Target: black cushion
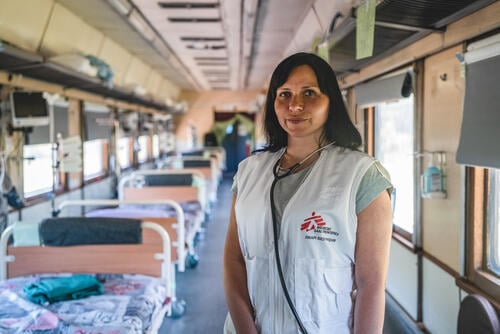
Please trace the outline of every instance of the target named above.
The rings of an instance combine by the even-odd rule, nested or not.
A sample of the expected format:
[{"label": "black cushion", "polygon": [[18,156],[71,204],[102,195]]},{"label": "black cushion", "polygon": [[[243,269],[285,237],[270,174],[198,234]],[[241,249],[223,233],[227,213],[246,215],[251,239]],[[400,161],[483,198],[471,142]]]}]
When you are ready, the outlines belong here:
[{"label": "black cushion", "polygon": [[488,300],[480,295],[472,294],[464,298],[461,303],[458,317],[457,332],[459,334],[500,334],[500,324],[498,315],[492,305],[488,301]]}]

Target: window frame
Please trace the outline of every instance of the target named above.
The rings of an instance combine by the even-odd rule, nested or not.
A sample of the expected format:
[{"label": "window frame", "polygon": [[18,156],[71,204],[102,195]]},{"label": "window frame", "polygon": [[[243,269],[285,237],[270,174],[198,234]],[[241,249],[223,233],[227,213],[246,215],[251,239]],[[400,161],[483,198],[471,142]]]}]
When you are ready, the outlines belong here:
[{"label": "window frame", "polygon": [[470,204],[466,207],[466,226],[465,230],[466,240],[465,239],[466,247],[465,278],[461,278],[457,279],[457,285],[467,291],[473,293],[482,293],[486,297],[500,310],[500,278],[489,270],[487,268],[487,252],[488,206],[490,173],[488,169],[477,167],[466,167],[467,188],[466,197],[466,202]]},{"label": "window frame", "polygon": [[[500,277],[500,255],[497,259],[498,253],[494,255],[491,253],[495,251],[494,246],[495,244],[500,250],[500,230],[500,215],[497,214],[500,210],[500,188],[492,188],[493,181],[496,181],[496,186],[500,186],[500,169],[490,169],[488,172],[489,175],[488,180],[488,191],[487,218],[486,227],[487,231],[485,235],[486,246],[485,257],[485,269],[497,277]],[[495,269],[490,265],[492,256],[495,260]],[[492,201],[495,201],[496,206],[492,207],[493,205]]]},{"label": "window frame", "polygon": [[[138,164],[142,164],[152,160],[152,136],[148,135],[141,135],[137,137],[137,142],[139,146],[140,150],[137,153],[137,160]],[[145,159],[141,159],[141,152],[144,148],[146,152]],[[142,147],[141,142],[141,140],[145,140],[145,147]]]},{"label": "window frame", "polygon": [[[134,152],[133,151],[133,137],[122,137],[117,140],[117,150],[116,148],[117,154],[117,159],[118,165],[121,171],[134,167],[133,166],[134,162],[133,161]],[[127,143],[125,149],[127,152],[128,163],[125,167],[120,161],[120,155],[119,157],[120,151],[120,142],[121,140],[125,141],[126,138]]]},{"label": "window frame", "polygon": [[[412,251],[416,251],[419,243],[420,217],[420,195],[418,187],[419,171],[419,162],[414,158],[414,189],[413,208],[414,212],[413,219],[413,232],[409,232],[394,223],[392,224],[393,238],[401,244]],[[364,109],[365,111],[365,132],[366,152],[375,158],[375,147],[376,105]],[[418,98],[414,93],[413,100],[413,147],[414,151],[418,150],[420,135],[419,131],[418,104]]]},{"label": "window frame", "polygon": [[[23,182],[21,192],[23,200],[24,199],[29,203],[36,200],[41,197],[46,197],[46,194],[53,192],[57,193],[63,190],[64,186],[64,178],[60,177],[63,175],[60,171],[57,179],[59,182],[54,186],[53,170],[54,166],[53,167],[54,161],[53,163],[54,145],[56,144],[50,143],[41,143],[43,144],[23,145],[22,151],[23,163],[22,171],[23,177]],[[26,158],[25,149],[26,147],[37,146],[41,146],[41,145],[50,147],[50,151],[49,155],[51,158],[50,164],[51,174],[50,176],[51,184],[50,188],[40,188],[40,191],[34,192],[27,194],[25,190],[26,180],[26,164],[31,162]]]},{"label": "window frame", "polygon": [[105,139],[92,139],[94,140],[85,141],[82,146],[83,151],[85,148],[85,143],[92,142],[96,142],[98,141],[101,146],[101,152],[102,169],[98,173],[92,174],[87,177],[85,174],[85,166],[86,164],[85,159],[85,151],[83,154],[84,159],[83,164],[84,168],[82,170],[83,180],[84,184],[90,183],[96,180],[99,180],[108,175],[109,166],[108,165],[109,140]]}]

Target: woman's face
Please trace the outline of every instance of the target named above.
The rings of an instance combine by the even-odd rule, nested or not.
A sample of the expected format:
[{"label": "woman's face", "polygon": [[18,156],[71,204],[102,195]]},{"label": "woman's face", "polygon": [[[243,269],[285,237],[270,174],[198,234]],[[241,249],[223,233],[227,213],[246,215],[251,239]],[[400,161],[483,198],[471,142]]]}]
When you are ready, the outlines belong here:
[{"label": "woman's face", "polygon": [[289,137],[305,138],[303,137],[312,137],[317,143],[323,131],[323,127],[328,117],[329,103],[329,99],[327,95],[323,94],[320,90],[315,73],[309,65],[301,65],[292,70],[285,83],[281,86],[277,88],[276,97],[274,104],[276,114],[280,125],[287,133]]}]

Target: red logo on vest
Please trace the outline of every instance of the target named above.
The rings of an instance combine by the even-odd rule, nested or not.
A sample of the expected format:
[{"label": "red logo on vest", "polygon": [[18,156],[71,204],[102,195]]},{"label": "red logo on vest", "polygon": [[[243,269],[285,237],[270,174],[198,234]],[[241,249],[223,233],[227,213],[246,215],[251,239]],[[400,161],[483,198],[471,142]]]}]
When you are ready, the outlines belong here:
[{"label": "red logo on vest", "polygon": [[313,211],[311,214],[311,216],[305,219],[304,218],[304,223],[302,223],[300,229],[301,231],[305,230],[307,232],[313,230],[317,227],[321,227],[326,225],[326,223],[321,215],[315,215],[317,214]]}]

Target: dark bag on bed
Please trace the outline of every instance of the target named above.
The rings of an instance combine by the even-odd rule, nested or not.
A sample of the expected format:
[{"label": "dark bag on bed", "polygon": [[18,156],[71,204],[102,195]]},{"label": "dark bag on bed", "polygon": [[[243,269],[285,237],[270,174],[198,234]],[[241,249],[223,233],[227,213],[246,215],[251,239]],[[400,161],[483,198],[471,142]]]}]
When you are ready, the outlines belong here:
[{"label": "dark bag on bed", "polygon": [[42,221],[39,228],[40,237],[43,245],[50,246],[94,245],[99,244],[139,244],[142,242],[141,221],[136,219],[116,218],[99,218],[77,217],[63,217],[59,218],[49,218]]}]

